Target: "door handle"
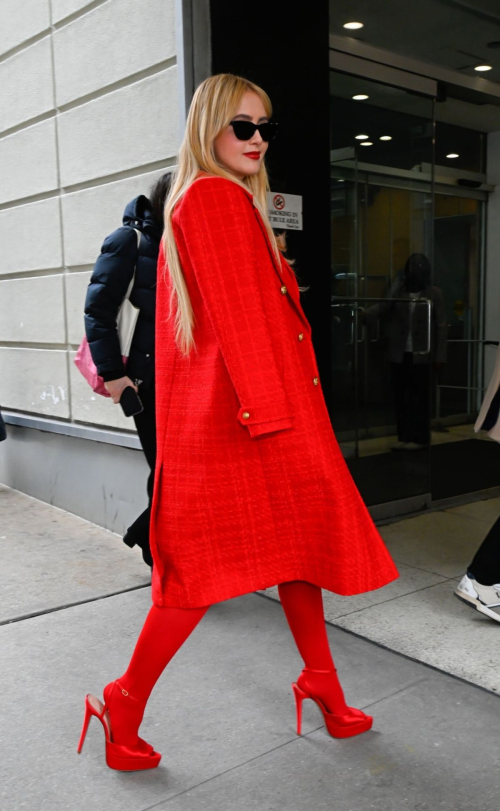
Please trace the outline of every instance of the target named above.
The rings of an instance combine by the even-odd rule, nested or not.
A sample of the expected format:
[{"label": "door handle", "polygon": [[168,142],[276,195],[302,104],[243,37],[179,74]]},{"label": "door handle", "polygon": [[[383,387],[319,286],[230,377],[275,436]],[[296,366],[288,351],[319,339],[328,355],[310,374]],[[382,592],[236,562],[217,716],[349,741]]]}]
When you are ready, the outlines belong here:
[{"label": "door handle", "polygon": [[[362,310],[363,308],[356,305],[354,306],[346,302],[347,303],[339,303],[331,304],[331,309],[342,308],[349,308],[351,316],[350,325],[350,340],[344,345],[349,346],[353,346],[355,341],[354,330],[355,318],[355,314],[357,310]],[[363,324],[361,332],[361,337],[356,337],[356,342],[361,344],[364,340],[365,334],[365,328]]]},{"label": "door handle", "polygon": [[[425,350],[418,352],[412,354],[424,355],[430,353],[431,349],[432,301],[427,298],[419,298],[413,300],[416,303],[425,303],[427,306],[427,345]],[[351,302],[358,302],[356,301],[379,303],[399,303],[410,304],[411,300],[406,298],[381,298],[369,297],[363,298],[362,297],[350,299]],[[341,303],[333,303],[331,307],[350,307],[353,313],[357,309],[364,309],[358,305],[346,302],[345,304]],[[361,339],[356,339],[359,344],[364,340],[364,324]],[[354,336],[352,333],[352,340],[349,345],[353,344]],[[378,340],[378,336],[374,340]]]},{"label": "door handle", "polygon": [[375,337],[371,338],[371,342],[378,342],[380,338],[380,319],[377,319],[376,326],[376,332]]},{"label": "door handle", "polygon": [[[414,351],[413,354],[420,355],[425,355],[430,354],[431,350],[431,331],[432,325],[431,314],[432,303],[430,299],[422,298],[418,298],[420,299],[415,299],[415,303],[426,303],[427,307],[427,345],[425,350],[421,351]],[[410,328],[411,330],[411,323]]]}]

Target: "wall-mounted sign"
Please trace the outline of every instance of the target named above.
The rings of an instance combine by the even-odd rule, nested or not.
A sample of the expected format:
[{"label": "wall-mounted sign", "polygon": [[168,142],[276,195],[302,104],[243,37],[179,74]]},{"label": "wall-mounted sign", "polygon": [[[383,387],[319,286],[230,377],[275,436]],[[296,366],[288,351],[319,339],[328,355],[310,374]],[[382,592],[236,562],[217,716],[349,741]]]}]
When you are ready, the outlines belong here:
[{"label": "wall-mounted sign", "polygon": [[298,195],[275,193],[277,192],[268,192],[267,197],[269,217],[271,225],[274,229],[280,230],[302,230],[302,196]]}]

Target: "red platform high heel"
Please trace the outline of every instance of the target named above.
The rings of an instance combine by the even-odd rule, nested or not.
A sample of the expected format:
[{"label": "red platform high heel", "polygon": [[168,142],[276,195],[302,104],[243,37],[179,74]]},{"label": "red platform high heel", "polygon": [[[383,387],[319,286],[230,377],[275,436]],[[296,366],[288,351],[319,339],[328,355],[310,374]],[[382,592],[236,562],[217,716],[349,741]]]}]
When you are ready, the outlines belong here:
[{"label": "red platform high heel", "polygon": [[347,713],[340,715],[335,715],[328,710],[321,699],[315,694],[307,678],[307,674],[321,674],[333,673],[337,671],[320,671],[304,668],[296,683],[292,684],[296,702],[297,716],[297,734],[301,735],[302,703],[304,699],[313,699],[322,712],[325,722],[326,728],[330,735],[336,738],[346,738],[355,736],[367,731],[372,727],[373,721],[372,717],[355,708],[349,708]]},{"label": "red platform high heel", "polygon": [[154,750],[152,746],[142,739],[138,738],[138,747],[132,747],[118,744],[113,741],[109,712],[111,701],[114,706],[113,713],[119,713],[119,702],[125,701],[125,711],[129,714],[132,708],[132,715],[139,714],[141,721],[144,705],[122,688],[119,682],[115,681],[105,687],[104,691],[105,705],[93,695],[87,695],[85,699],[85,712],[83,724],[77,750],[78,754],[82,750],[89,724],[93,715],[98,719],[104,728],[106,761],[109,768],[122,771],[131,771],[152,769],[157,767],[161,759],[161,755]]}]

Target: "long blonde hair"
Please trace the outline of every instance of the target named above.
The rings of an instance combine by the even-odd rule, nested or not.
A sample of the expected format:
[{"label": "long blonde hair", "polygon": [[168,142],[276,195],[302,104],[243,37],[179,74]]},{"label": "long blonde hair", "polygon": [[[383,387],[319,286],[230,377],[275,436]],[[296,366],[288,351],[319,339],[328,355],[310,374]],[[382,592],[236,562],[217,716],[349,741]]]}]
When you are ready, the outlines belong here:
[{"label": "long blonde hair", "polygon": [[193,97],[187,118],[185,133],[179,152],[178,166],[165,207],[165,228],[163,240],[165,254],[172,283],[172,291],[170,303],[170,317],[175,308],[175,333],[177,343],[183,354],[187,355],[195,344],[193,335],[194,314],[175,242],[172,224],[172,215],[176,205],[200,172],[229,179],[254,194],[254,202],[261,214],[274,252],[279,261],[279,248],[268,218],[266,194],[269,188],[268,176],[263,160],[259,172],[240,181],[217,161],[214,149],[214,143],[219,134],[227,127],[236,113],[243,95],[249,91],[257,94],[263,103],[267,117],[271,118],[272,110],[270,99],[263,89],[242,77],[230,74],[219,74],[210,77],[200,84]]}]

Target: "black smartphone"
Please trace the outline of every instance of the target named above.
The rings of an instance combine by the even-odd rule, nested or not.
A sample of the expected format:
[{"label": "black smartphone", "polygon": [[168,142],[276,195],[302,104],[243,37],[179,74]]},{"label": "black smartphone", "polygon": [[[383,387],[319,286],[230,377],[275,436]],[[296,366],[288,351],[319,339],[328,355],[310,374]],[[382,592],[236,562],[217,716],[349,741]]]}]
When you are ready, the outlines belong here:
[{"label": "black smartphone", "polygon": [[126,417],[131,417],[140,413],[144,410],[141,400],[135,390],[132,386],[127,386],[123,391],[119,401],[122,408],[123,412]]}]

